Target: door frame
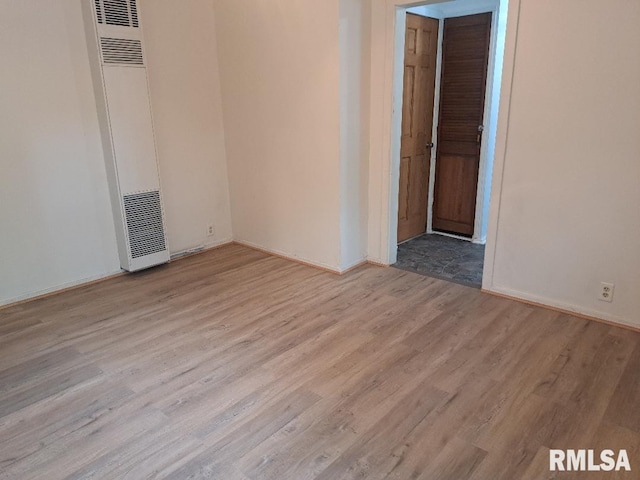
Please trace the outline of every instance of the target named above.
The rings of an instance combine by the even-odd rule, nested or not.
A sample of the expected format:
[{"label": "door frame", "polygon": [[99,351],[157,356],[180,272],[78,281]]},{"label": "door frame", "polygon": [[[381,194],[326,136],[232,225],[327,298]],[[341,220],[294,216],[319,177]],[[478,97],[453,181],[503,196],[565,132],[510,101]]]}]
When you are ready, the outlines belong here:
[{"label": "door frame", "polygon": [[[369,175],[369,261],[389,265],[395,263],[397,258],[397,232],[399,165],[402,89],[402,72],[404,40],[404,20],[407,8],[437,4],[443,0],[428,0],[420,2],[403,0],[379,0],[372,3],[371,18],[371,39],[372,43],[370,92],[371,98],[370,125],[371,129]],[[512,82],[515,64],[515,52],[520,5],[520,0],[499,0],[503,8],[508,5],[508,12],[500,98],[500,106],[496,121],[495,145],[493,166],[491,195],[488,220],[483,279],[483,288],[490,289],[492,282],[503,171],[507,144],[507,132]],[[493,22],[497,21],[498,15],[494,15]],[[484,200],[481,208],[487,208]],[[490,108],[485,108],[486,115]]]}]

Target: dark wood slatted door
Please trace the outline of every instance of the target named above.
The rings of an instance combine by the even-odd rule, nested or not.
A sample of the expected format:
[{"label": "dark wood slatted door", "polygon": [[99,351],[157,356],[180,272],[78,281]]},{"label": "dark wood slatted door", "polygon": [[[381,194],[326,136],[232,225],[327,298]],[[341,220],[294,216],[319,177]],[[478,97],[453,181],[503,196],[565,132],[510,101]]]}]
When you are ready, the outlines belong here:
[{"label": "dark wood slatted door", "polygon": [[432,135],[435,86],[435,76],[439,22],[435,19],[407,13],[405,49],[401,148],[398,218],[398,242],[426,233],[429,176]]},{"label": "dark wood slatted door", "polygon": [[443,42],[443,57],[436,161],[434,201],[432,228],[436,230],[469,236],[473,234],[474,226],[484,106],[491,24],[491,13],[446,19],[444,23]]}]

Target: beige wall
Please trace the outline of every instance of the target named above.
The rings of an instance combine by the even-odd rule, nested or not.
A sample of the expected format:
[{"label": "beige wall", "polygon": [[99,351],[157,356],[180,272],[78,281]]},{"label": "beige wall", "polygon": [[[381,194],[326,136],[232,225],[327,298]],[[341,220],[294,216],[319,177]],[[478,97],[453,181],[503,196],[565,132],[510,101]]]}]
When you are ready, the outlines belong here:
[{"label": "beige wall", "polygon": [[[355,0],[242,2],[231,0],[189,1],[177,12],[169,0],[142,0],[148,14],[147,43],[152,99],[172,252],[226,240],[231,236],[225,164],[228,158],[234,238],[339,271],[366,253],[371,260],[388,261],[392,226],[389,221],[390,162],[392,150],[392,80],[395,1],[371,1],[371,55],[354,56],[352,46],[367,45],[368,9]],[[591,0],[521,0],[510,1],[502,106],[498,139],[484,288],[624,323],[640,325],[640,188],[640,62],[636,59],[640,46],[640,3],[618,0],[613,5]],[[0,20],[0,54],[5,74],[0,77],[0,227],[0,304],[118,271],[117,256],[79,3],[74,0],[9,1]],[[616,283],[614,303],[596,301],[600,281]],[[206,237],[206,224],[216,225],[216,237]],[[219,92],[216,50],[219,57],[221,88]]]},{"label": "beige wall", "polygon": [[[636,57],[640,47],[640,3],[621,0],[606,5],[594,0],[569,0],[562,2],[527,0],[510,0],[506,51],[487,252],[483,287],[494,291],[622,323],[640,326],[640,194],[640,135],[640,63]],[[376,0],[372,11],[371,122],[369,256],[388,261],[393,244],[389,241],[395,227],[389,220],[389,186],[394,180],[389,171],[394,148],[392,127],[395,0]],[[613,304],[596,300],[601,281],[617,284]]]},{"label": "beige wall", "polygon": [[[0,55],[3,71],[0,77],[0,272],[0,304],[6,303],[104,276],[119,271],[115,238],[80,4],[79,0],[6,0],[0,16]],[[154,113],[171,253],[231,238],[224,149],[211,4],[197,0],[184,1],[177,11],[172,1],[143,0],[142,11],[149,14],[147,48],[151,85],[151,102]],[[217,232],[215,237],[206,237],[206,225],[214,222]]]},{"label": "beige wall", "polygon": [[367,256],[368,167],[369,145],[369,129],[370,13],[370,3],[359,0],[340,0],[339,42],[340,46],[340,216],[341,242],[341,268],[346,269],[365,260]]},{"label": "beige wall", "polygon": [[[495,221],[492,241],[495,245],[495,256],[489,289],[621,322],[640,326],[640,68],[640,3],[621,0],[604,3],[594,0],[551,1],[522,0],[518,30],[501,193],[494,210]],[[605,303],[596,299],[601,281],[616,283],[614,303]],[[544,25],[544,35],[540,35],[540,25]]]},{"label": "beige wall", "polygon": [[47,1],[14,1],[4,2],[0,19],[0,55],[3,71],[0,75],[0,222],[0,304],[40,292],[119,271],[113,224],[92,86],[80,4],[73,0]]},{"label": "beige wall", "polygon": [[234,236],[239,241],[336,270],[341,268],[340,235],[340,162],[339,109],[339,13],[337,0],[324,2],[272,0],[268,2],[251,2],[232,0],[214,0],[220,65]]},{"label": "beige wall", "polygon": [[[220,86],[212,2],[197,0],[181,0],[181,7],[177,8],[174,0],[142,0],[145,40],[156,140],[171,251],[175,252],[227,242],[232,238],[227,169]],[[214,236],[208,236],[207,228],[211,223],[214,227]]]}]

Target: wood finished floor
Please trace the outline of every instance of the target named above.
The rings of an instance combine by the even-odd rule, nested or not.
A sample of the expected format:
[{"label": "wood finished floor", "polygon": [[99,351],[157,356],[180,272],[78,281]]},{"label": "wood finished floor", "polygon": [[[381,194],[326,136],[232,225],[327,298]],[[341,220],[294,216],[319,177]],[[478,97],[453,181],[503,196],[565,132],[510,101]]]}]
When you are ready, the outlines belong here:
[{"label": "wood finished floor", "polygon": [[[178,479],[214,478],[226,480],[460,479],[636,478],[640,469],[640,334],[483,294],[477,290],[395,269],[366,266],[340,277],[237,246],[227,246],[168,265],[0,311],[0,479],[54,479],[70,478],[115,479],[173,478]],[[548,470],[548,448],[627,448],[633,471],[601,474],[552,474]]]}]

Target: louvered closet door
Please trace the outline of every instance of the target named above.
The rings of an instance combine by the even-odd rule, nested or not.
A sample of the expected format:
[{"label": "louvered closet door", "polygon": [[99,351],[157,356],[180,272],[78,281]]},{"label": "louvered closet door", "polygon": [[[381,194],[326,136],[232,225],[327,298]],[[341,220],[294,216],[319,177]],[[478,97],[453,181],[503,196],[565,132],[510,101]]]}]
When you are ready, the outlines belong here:
[{"label": "louvered closet door", "polygon": [[491,23],[491,13],[446,19],[444,23],[443,55],[440,102],[433,215],[432,229],[468,236],[473,235],[474,225],[485,94]]}]

